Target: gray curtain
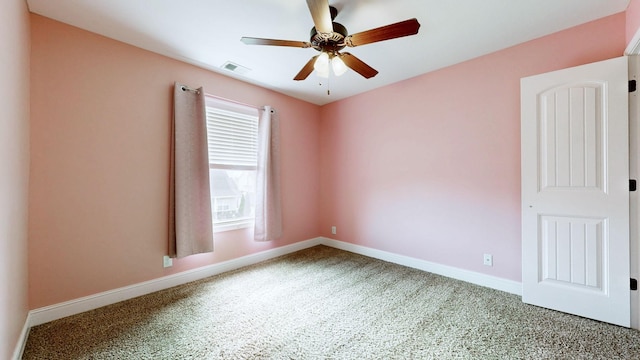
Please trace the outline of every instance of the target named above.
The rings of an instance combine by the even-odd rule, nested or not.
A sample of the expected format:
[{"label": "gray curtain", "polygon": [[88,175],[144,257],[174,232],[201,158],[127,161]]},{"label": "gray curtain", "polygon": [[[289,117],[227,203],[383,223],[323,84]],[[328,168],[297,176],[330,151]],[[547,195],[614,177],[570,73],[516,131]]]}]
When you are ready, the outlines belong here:
[{"label": "gray curtain", "polygon": [[277,116],[274,110],[265,105],[260,114],[258,136],[258,159],[256,179],[256,202],[254,236],[254,241],[269,241],[277,239],[282,236],[282,224],[280,178],[280,161],[279,124]]},{"label": "gray curtain", "polygon": [[200,253],[213,252],[213,238],[211,200],[209,180],[209,165],[207,141],[205,100],[203,87],[196,90],[175,82],[174,93],[174,107],[171,146],[170,206],[169,225],[169,256],[178,258]]}]

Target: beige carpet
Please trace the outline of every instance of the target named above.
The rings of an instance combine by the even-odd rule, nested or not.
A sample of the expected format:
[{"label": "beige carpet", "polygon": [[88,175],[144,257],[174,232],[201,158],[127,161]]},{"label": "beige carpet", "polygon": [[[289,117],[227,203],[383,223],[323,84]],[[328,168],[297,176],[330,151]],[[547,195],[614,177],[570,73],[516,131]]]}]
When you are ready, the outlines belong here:
[{"label": "beige carpet", "polygon": [[640,359],[640,332],[523,304],[516,296],[323,246],[318,246],[263,263],[31,328],[23,359]]}]

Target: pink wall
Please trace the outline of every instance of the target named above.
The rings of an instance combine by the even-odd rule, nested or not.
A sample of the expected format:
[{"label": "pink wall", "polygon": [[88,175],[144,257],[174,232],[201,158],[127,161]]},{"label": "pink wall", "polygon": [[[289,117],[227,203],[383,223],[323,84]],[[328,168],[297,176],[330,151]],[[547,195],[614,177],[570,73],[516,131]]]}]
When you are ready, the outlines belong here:
[{"label": "pink wall", "polygon": [[[321,116],[321,177],[322,235],[348,242],[517,281],[521,280],[520,208],[520,78],[531,75],[621,56],[625,47],[625,13],[615,15],[357,96],[323,106]],[[494,254],[494,267],[482,266],[483,253]],[[337,225],[337,235],[330,235],[331,225]]]},{"label": "pink wall", "polygon": [[630,2],[626,12],[626,44],[629,44],[635,34],[640,28],[640,0],[630,0]]},{"label": "pink wall", "polygon": [[[328,237],[518,281],[520,277],[520,204],[519,81],[520,77],[619,56],[625,46],[625,13],[607,18],[332,104],[321,108],[35,15],[31,15],[31,158],[29,264],[29,307],[36,308],[203,266],[322,235]],[[161,259],[166,251],[169,122],[171,109],[171,86],[175,80],[204,88],[210,93],[255,105],[272,104],[281,114],[285,237],[273,243],[253,243],[248,229],[217,234],[214,253],[175,260],[173,268],[163,270]],[[482,254],[493,253],[495,265],[491,268],[481,266]],[[330,235],[330,225],[338,226],[338,235]]]},{"label": "pink wall", "polygon": [[0,78],[4,83],[0,90],[0,237],[0,359],[11,359],[27,316],[28,309],[27,292],[28,288],[27,275],[27,224],[29,164],[29,17],[25,0],[10,0],[4,1],[0,13],[0,51],[2,62],[0,69]]},{"label": "pink wall", "polygon": [[[36,15],[32,15],[32,82],[31,175],[29,260],[30,306],[36,308],[100,292],[312,238],[318,236],[319,197],[319,107],[118,42]],[[284,237],[276,242],[256,243],[251,238],[252,231],[242,230],[215,234],[215,252],[176,260],[172,268],[162,269],[162,257],[167,250],[168,172],[172,87],[175,80],[195,87],[203,85],[208,93],[255,105],[272,105],[280,114],[281,130]]]}]

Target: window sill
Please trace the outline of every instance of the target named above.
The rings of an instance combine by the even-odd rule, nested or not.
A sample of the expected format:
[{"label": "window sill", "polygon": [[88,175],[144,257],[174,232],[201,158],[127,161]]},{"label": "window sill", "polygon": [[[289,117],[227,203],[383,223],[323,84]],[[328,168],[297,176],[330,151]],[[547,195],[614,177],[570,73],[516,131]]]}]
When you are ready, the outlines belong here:
[{"label": "window sill", "polygon": [[235,230],[246,228],[254,227],[254,220],[246,220],[244,221],[230,222],[226,222],[214,223],[213,228],[213,233],[217,233]]}]

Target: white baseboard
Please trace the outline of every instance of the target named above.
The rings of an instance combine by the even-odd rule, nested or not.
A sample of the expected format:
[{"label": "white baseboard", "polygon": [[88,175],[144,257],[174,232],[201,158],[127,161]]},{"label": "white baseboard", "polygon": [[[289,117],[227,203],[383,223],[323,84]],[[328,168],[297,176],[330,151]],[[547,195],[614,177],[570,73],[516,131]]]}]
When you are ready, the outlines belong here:
[{"label": "white baseboard", "polygon": [[29,326],[34,326],[122,301],[179,285],[243,267],[318,245],[322,242],[322,238],[311,239],[230,260],[167,276],[136,284],[111,290],[88,296],[36,309],[29,311]]},{"label": "white baseboard", "polygon": [[16,346],[13,355],[12,360],[18,360],[22,359],[23,354],[27,340],[30,327],[30,314],[27,314],[27,317]]},{"label": "white baseboard", "polygon": [[520,282],[492,276],[467,270],[457,268],[435,263],[402,255],[344,242],[327,238],[322,238],[322,244],[347,251],[413,268],[456,279],[521,296],[522,294],[522,286]]},{"label": "white baseboard", "polygon": [[316,238],[218,263],[140,283],[107,291],[92,295],[32,310],[29,312],[18,343],[14,352],[14,359],[20,359],[27,340],[29,328],[38,325],[129,299],[233,270],[318,245],[324,245],[378,259],[406,266],[514,294],[521,295],[521,283],[514,281],[452,267],[362,246],[327,238]]}]

